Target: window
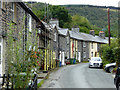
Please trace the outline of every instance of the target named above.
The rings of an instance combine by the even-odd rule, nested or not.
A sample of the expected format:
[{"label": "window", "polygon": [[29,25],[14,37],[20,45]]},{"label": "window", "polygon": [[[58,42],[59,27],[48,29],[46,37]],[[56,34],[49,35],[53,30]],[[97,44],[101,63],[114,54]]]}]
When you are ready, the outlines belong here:
[{"label": "window", "polygon": [[29,17],[29,31],[32,32],[32,18],[30,14]]},{"label": "window", "polygon": [[93,41],[91,44],[91,48],[93,49]]},{"label": "window", "polygon": [[14,3],[12,1],[11,8],[11,20],[14,21]]},{"label": "window", "polygon": [[83,47],[86,47],[86,42],[83,42]]},{"label": "window", "polygon": [[2,1],[4,0],[1,0],[1,9],[5,9],[5,2]]},{"label": "window", "polygon": [[86,58],[86,52],[83,52],[83,58]]},{"label": "window", "polygon": [[54,41],[56,41],[56,36],[57,36],[55,32],[54,34]]},{"label": "window", "polygon": [[93,52],[91,52],[91,57],[93,57]]},{"label": "window", "polygon": [[11,5],[10,9],[11,13],[11,20],[14,22],[16,22],[16,3],[12,2]]},{"label": "window", "polygon": [[32,50],[32,46],[30,44],[29,49],[30,52]]},{"label": "window", "polygon": [[69,44],[69,37],[65,37],[67,38],[67,44]]}]

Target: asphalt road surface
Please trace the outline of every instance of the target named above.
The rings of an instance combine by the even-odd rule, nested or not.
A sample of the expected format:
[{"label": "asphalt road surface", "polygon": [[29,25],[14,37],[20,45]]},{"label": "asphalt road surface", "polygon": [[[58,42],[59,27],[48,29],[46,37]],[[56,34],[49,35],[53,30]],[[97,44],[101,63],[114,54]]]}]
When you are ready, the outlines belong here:
[{"label": "asphalt road surface", "polygon": [[48,80],[46,80],[44,84],[43,83],[42,88],[115,88],[114,83],[114,77],[113,79],[112,74],[108,73],[107,74],[104,70],[103,72],[103,69],[95,68],[88,68],[88,63],[81,63],[79,64],[66,66],[62,67],[58,70],[54,72],[51,73]]}]

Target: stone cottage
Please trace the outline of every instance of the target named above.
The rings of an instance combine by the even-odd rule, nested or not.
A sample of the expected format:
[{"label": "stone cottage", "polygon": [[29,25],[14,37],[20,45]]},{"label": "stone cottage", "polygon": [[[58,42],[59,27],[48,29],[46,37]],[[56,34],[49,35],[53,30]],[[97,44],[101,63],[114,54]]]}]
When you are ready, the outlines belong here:
[{"label": "stone cottage", "polygon": [[[39,45],[40,47],[40,42],[41,42],[38,36],[38,32],[39,33],[45,30],[45,26],[44,25],[38,18],[31,10],[31,9],[26,6],[23,2],[4,2],[0,1],[0,16],[1,14],[0,21],[0,75],[9,73],[10,70],[7,69],[9,69],[9,65],[10,63],[15,64],[13,63],[17,61],[15,61],[17,57],[16,57],[15,53],[15,48],[18,48],[18,45],[20,49],[19,50],[20,61],[24,60],[25,59],[24,54],[26,49],[29,50],[34,49],[32,50],[38,49]],[[12,49],[10,48],[14,48],[12,53],[9,53],[9,49]],[[10,57],[13,56],[12,58]],[[11,43],[10,41],[11,39]]]}]

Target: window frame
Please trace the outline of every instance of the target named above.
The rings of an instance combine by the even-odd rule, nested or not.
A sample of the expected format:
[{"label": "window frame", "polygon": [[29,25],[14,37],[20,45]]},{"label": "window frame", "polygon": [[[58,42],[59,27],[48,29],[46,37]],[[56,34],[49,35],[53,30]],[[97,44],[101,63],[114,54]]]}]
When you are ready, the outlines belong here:
[{"label": "window frame", "polygon": [[32,33],[32,17],[29,13],[29,20],[28,24],[29,28],[28,28],[30,33],[31,31]]},{"label": "window frame", "polygon": [[16,23],[17,19],[16,21],[17,18],[17,14],[16,16],[17,12],[17,7],[15,2],[11,2],[10,13],[11,11],[11,21],[14,23]]},{"label": "window frame", "polygon": [[84,60],[86,57],[86,52],[84,50],[83,55]]},{"label": "window frame", "polygon": [[93,41],[91,44],[91,48],[93,49]]},{"label": "window frame", "polygon": [[54,33],[54,41],[57,41],[57,33]]},{"label": "window frame", "polygon": [[2,1],[4,0],[1,0],[1,9],[3,9],[4,11],[5,7],[5,2]]},{"label": "window frame", "polygon": [[14,6],[14,2],[12,2],[10,12],[11,10],[11,16],[12,16],[11,20],[14,21],[14,8],[15,10]]},{"label": "window frame", "polygon": [[83,47],[86,47],[86,42],[83,41]]},{"label": "window frame", "polygon": [[67,38],[67,44],[69,44],[69,37],[67,35],[66,40]]}]

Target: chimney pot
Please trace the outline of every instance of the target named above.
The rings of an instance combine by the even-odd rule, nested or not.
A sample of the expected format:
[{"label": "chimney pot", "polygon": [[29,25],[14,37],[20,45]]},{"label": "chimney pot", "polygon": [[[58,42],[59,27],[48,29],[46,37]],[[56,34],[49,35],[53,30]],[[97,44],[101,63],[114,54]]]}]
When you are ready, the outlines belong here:
[{"label": "chimney pot", "polygon": [[90,30],[90,34],[94,36],[95,36],[95,31],[94,30]]}]

